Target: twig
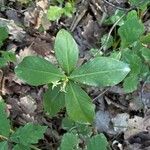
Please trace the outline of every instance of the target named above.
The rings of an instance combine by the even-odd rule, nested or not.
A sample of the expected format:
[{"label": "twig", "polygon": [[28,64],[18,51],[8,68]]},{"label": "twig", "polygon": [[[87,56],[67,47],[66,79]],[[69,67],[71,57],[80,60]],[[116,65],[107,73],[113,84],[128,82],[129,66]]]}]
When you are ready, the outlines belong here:
[{"label": "twig", "polygon": [[128,108],[127,107],[117,103],[106,97],[105,96],[105,101],[106,99],[107,103],[110,103],[118,108],[119,108],[123,110],[128,110]]},{"label": "twig", "polygon": [[111,88],[108,88],[106,89],[101,93],[93,99],[93,102],[99,98],[109,90]]},{"label": "twig", "polygon": [[70,29],[72,33],[76,27],[81,20],[83,18],[87,11],[87,8],[89,4],[89,0],[84,1],[84,0],[81,2],[81,4],[79,10],[77,11],[72,23],[71,24]]},{"label": "twig", "polygon": [[110,2],[106,0],[102,0],[103,2],[117,9],[124,11],[129,11],[134,8],[131,7],[129,8],[125,8],[115,5],[115,4]]},{"label": "twig", "polygon": [[[126,16],[127,13],[126,13],[122,15],[113,25],[110,30],[106,39],[103,44],[100,48],[94,55],[93,57],[94,57],[102,50],[109,40],[110,37],[112,32],[116,26],[121,20],[122,18]],[[105,50],[104,49],[104,51],[105,51]]]}]

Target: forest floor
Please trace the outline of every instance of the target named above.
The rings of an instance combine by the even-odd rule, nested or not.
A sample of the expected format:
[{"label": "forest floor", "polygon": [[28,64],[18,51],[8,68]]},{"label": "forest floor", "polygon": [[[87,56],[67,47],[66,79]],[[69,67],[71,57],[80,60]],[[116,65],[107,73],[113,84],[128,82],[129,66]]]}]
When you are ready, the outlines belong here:
[{"label": "forest floor", "polygon": [[[14,63],[8,63],[8,65],[2,68],[0,72],[0,89],[2,98],[4,99],[7,105],[9,114],[13,127],[18,127],[29,122],[33,122],[48,126],[48,130],[45,134],[45,138],[38,143],[39,147],[43,150],[56,149],[59,145],[62,135],[66,132],[62,127],[61,121],[64,116],[64,111],[58,113],[58,115],[52,118],[46,115],[43,111],[42,96],[46,89],[46,86],[42,86],[34,87],[22,82],[21,80],[17,78],[14,72],[14,67],[22,61],[24,57],[32,55],[41,56],[47,59],[54,63],[57,63],[54,53],[53,47],[56,34],[60,29],[64,28],[71,32],[79,47],[80,51],[80,58],[79,62],[80,64],[89,60],[92,56],[92,50],[101,48],[101,44],[100,40],[104,34],[108,34],[112,28],[112,25],[103,24],[103,20],[114,14],[118,7],[120,8],[124,8],[128,7],[126,0],[114,1],[115,7],[101,0],[77,0],[75,5],[76,11],[71,17],[62,17],[56,21],[49,21],[44,15],[50,4],[47,0],[32,1],[32,2],[25,4],[18,2],[21,0],[0,0],[0,25],[6,25],[9,29],[9,37],[5,42],[1,49],[8,50],[16,54],[17,61]],[[87,87],[86,90],[96,106],[96,111],[95,128],[100,132],[104,132],[113,150],[150,150],[150,144],[150,83],[148,82],[141,81],[137,90],[131,93],[125,93],[121,84],[111,87],[103,88]],[[148,9],[143,20],[144,25],[147,27],[150,23],[150,11]],[[111,34],[115,34],[117,26],[115,27]],[[107,51],[110,53],[111,49]]]}]

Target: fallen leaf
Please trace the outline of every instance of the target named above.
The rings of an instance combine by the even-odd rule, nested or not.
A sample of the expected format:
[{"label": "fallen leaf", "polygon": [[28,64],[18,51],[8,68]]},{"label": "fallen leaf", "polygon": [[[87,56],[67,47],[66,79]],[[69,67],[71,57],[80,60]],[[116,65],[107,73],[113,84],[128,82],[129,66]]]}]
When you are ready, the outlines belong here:
[{"label": "fallen leaf", "polygon": [[105,132],[109,134],[115,134],[115,133],[111,125],[110,126],[111,121],[110,123],[111,119],[111,114],[107,111],[103,111],[99,110],[96,114],[95,125],[98,131],[101,132]]},{"label": "fallen leaf", "polygon": [[134,118],[129,119],[128,122],[128,127],[126,131],[124,133],[124,138],[127,139],[131,136],[140,132],[146,131],[149,130],[150,122],[150,116],[146,116],[143,118],[138,116],[134,116]]},{"label": "fallen leaf", "polygon": [[9,31],[10,37],[9,38],[16,41],[22,42],[22,41],[25,37],[25,32],[21,27],[17,26],[13,20],[9,20],[2,18],[0,18],[0,26],[3,26],[8,28],[8,33]]},{"label": "fallen leaf", "polygon": [[35,55],[36,55],[36,54],[31,47],[30,45],[29,47],[25,47],[22,51],[21,49],[18,55],[16,55],[17,59],[16,63],[18,64],[22,61],[24,57]]},{"label": "fallen leaf", "polygon": [[20,101],[19,104],[21,108],[22,108],[25,113],[26,111],[26,114],[31,114],[35,111],[37,107],[35,102],[33,98],[29,95],[26,96],[21,98],[20,97]]},{"label": "fallen leaf", "polygon": [[128,127],[128,124],[129,114],[125,113],[121,113],[123,114],[118,114],[113,118],[111,120],[113,124],[114,130],[115,131],[118,133],[126,131]]},{"label": "fallen leaf", "polygon": [[48,0],[41,0],[37,2],[36,1],[36,5],[41,8],[44,10],[42,11],[46,11],[46,10],[48,6]]}]

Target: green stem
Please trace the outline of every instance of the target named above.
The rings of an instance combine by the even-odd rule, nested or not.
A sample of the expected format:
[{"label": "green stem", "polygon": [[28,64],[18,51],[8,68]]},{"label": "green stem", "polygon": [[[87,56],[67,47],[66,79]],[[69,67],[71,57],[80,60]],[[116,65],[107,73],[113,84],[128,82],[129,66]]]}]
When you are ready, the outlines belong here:
[{"label": "green stem", "polygon": [[31,145],[30,148],[34,150],[42,150],[38,148],[33,145]]}]

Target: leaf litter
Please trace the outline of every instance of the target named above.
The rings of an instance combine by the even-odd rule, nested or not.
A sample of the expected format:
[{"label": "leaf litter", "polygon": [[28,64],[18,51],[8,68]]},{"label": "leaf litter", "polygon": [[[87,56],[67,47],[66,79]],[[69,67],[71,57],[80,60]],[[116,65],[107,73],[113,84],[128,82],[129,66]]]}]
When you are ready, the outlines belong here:
[{"label": "leaf litter", "polygon": [[[49,118],[43,114],[42,101],[42,94],[47,88],[46,86],[34,87],[27,85],[15,77],[13,70],[15,65],[19,63],[25,56],[36,55],[43,57],[54,63],[58,63],[55,59],[53,49],[54,41],[54,37],[59,29],[63,27],[71,27],[71,24],[75,18],[75,15],[71,18],[60,19],[57,23],[48,21],[45,17],[46,11],[49,4],[48,0],[42,0],[35,2],[35,5],[25,5],[26,8],[24,12],[23,7],[24,5],[16,3],[19,5],[19,9],[15,6],[13,1],[8,3],[17,11],[13,12],[16,16],[20,13],[25,15],[13,18],[7,15],[8,18],[2,17],[0,19],[0,26],[6,26],[9,33],[8,45],[14,44],[16,48],[15,49],[17,60],[16,64],[8,64],[8,66],[0,71],[0,86],[4,91],[2,95],[8,105],[8,113],[10,110],[10,117],[12,118],[14,126],[19,126],[29,122],[35,122],[48,125],[49,129],[48,133],[46,133],[47,137],[39,144],[42,149],[47,149],[50,147],[54,149],[58,146],[59,140],[63,132],[61,128],[61,121],[64,115],[63,111],[54,118]],[[116,139],[120,145],[123,140],[124,149],[128,150],[132,149],[136,150],[149,149],[150,144],[146,144],[150,141],[150,133],[149,129],[150,121],[150,115],[149,111],[150,105],[150,84],[146,83],[141,91],[140,87],[135,93],[129,94],[125,94],[120,85],[115,86],[110,89],[100,96],[104,101],[103,106],[99,104],[98,99],[95,102],[98,109],[96,115],[95,126],[99,132],[104,132],[109,137],[110,143],[113,143]],[[109,31],[109,26],[100,26],[97,20],[102,18],[103,12],[98,16],[94,12],[93,7],[96,7],[98,14],[102,6],[106,7],[108,13],[112,12],[112,7],[107,7],[99,4],[100,2],[96,0],[89,3],[90,7],[85,8],[83,0],[83,8],[79,5],[75,6],[78,8],[87,9],[86,13],[81,17],[81,12],[76,16],[81,18],[72,32],[80,48],[80,59],[81,63],[89,59],[90,55],[90,48],[99,48],[99,41],[103,34]],[[97,96],[99,92],[95,87],[87,91],[93,98]],[[38,30],[42,25],[45,33],[41,34]],[[149,30],[148,23],[149,19],[145,23],[148,32]],[[123,133],[124,134],[122,138],[117,137]],[[7,10],[7,14],[12,12]],[[0,17],[4,12],[0,12]],[[99,91],[103,91],[102,87]],[[113,140],[111,141],[112,136]]]}]

